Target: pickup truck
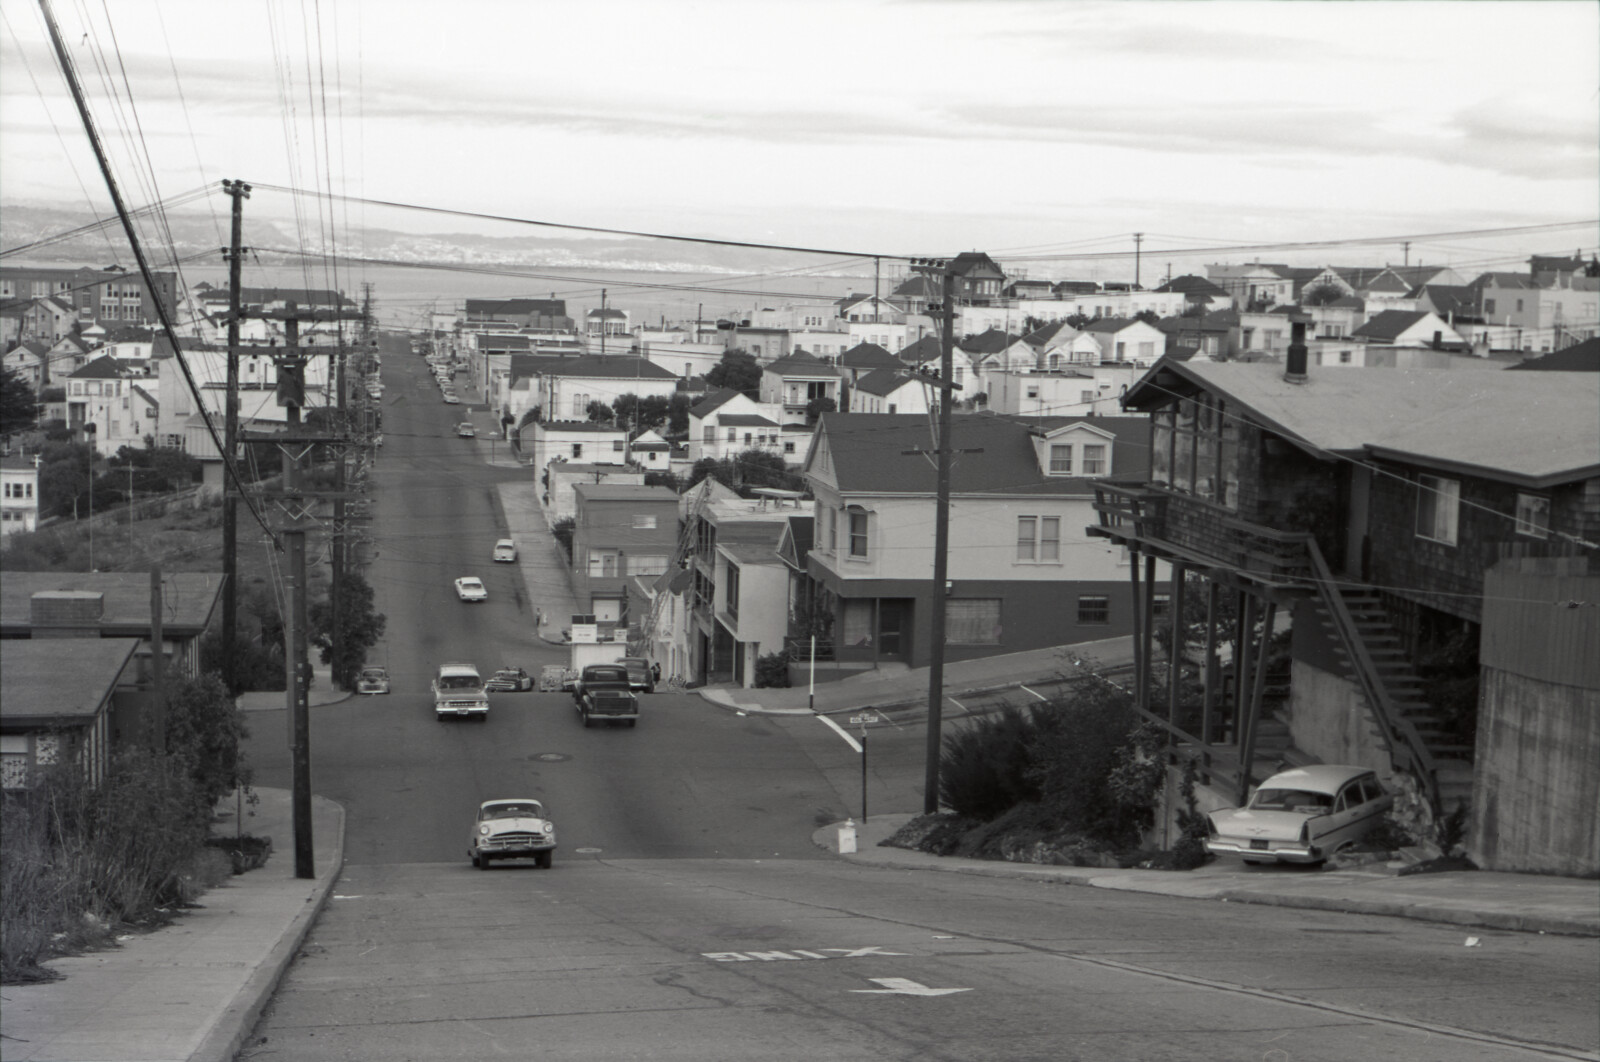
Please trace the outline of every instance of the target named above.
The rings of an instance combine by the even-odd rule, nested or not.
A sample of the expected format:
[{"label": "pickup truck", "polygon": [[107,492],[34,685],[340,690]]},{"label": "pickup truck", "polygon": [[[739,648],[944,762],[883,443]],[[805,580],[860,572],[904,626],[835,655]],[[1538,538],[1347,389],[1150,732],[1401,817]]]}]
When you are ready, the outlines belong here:
[{"label": "pickup truck", "polygon": [[593,664],[584,668],[573,684],[573,694],[576,707],[585,727],[589,727],[595,719],[606,723],[623,722],[630,727],[636,726],[639,710],[638,697],[631,691],[627,668],[614,664]]},{"label": "pickup truck", "polygon": [[453,716],[486,719],[489,708],[489,701],[482,677],[472,663],[446,663],[440,665],[432,686],[435,699],[436,718],[442,719]]}]

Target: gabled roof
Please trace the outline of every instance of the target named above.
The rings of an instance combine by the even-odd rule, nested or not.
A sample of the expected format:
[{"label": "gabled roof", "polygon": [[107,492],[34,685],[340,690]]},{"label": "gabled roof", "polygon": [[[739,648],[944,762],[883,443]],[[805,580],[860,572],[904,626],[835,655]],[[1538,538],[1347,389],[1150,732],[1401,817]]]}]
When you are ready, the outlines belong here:
[{"label": "gabled roof", "polygon": [[923,274],[916,274],[902,281],[892,292],[892,296],[915,297],[935,299],[940,297],[939,285],[929,277]]},{"label": "gabled roof", "polygon": [[1466,285],[1453,285],[1429,284],[1417,286],[1409,295],[1415,298],[1426,298],[1436,313],[1475,314],[1477,309],[1477,298],[1472,288]]},{"label": "gabled roof", "polygon": [[159,401],[142,387],[136,383],[131,386],[131,391],[143,397],[152,406],[159,408]]},{"label": "gabled roof", "polygon": [[890,394],[907,384],[914,382],[913,377],[892,369],[885,368],[875,370],[861,377],[855,385],[857,390],[882,397]]},{"label": "gabled roof", "polygon": [[803,352],[795,352],[764,365],[763,371],[786,377],[806,377],[835,378],[838,374],[834,368],[809,353]]},{"label": "gabled roof", "polygon": [[1083,326],[1082,331],[1094,333],[1110,334],[1121,331],[1132,325],[1144,323],[1135,318],[1121,317],[1112,317],[1093,321]]},{"label": "gabled roof", "polygon": [[731,401],[743,395],[741,391],[729,388],[724,388],[709,395],[689,409],[689,415],[698,418],[702,418],[714,412]]},{"label": "gabled roof", "polygon": [[89,362],[70,374],[70,378],[87,379],[95,378],[104,379],[118,379],[128,377],[126,366],[117,359],[109,355],[105,355]]},{"label": "gabled roof", "polygon": [[723,414],[718,417],[718,425],[728,427],[778,427],[778,423],[760,414],[745,413],[747,414]]},{"label": "gabled roof", "polygon": [[1017,342],[1019,337],[997,328],[991,327],[979,335],[970,337],[959,344],[960,348],[970,354],[989,354],[1001,352]]},{"label": "gabled roof", "polygon": [[1155,289],[1156,293],[1181,293],[1189,297],[1200,296],[1214,297],[1228,295],[1225,290],[1208,279],[1195,275],[1185,275],[1174,278]]},{"label": "gabled roof", "polygon": [[[842,493],[861,495],[933,495],[936,490],[937,468],[921,453],[931,448],[928,419],[923,414],[824,414],[820,419],[811,460],[826,442],[835,482]],[[951,491],[957,495],[1085,495],[1091,493],[1094,479],[1046,476],[1040,469],[1032,425],[1020,419],[978,414],[954,417],[950,445],[963,451],[951,464]],[[1087,421],[1108,427],[1117,434],[1112,467],[1119,472],[1147,467],[1149,423],[1142,417],[1060,418],[1058,422]]]},{"label": "gabled roof", "polygon": [[1004,270],[985,253],[973,251],[959,253],[947,266],[949,272],[954,275],[964,277],[976,272],[985,271],[1004,276]]},{"label": "gabled roof", "polygon": [[1217,394],[1251,420],[1320,456],[1380,454],[1402,460],[1540,488],[1600,475],[1600,432],[1595,425],[1595,409],[1600,406],[1600,374],[1523,372],[1512,375],[1494,371],[1373,369],[1318,372],[1315,367],[1303,384],[1285,381],[1282,363],[1178,361],[1164,357],[1124,397],[1125,408],[1146,410],[1169,404],[1174,393],[1188,394],[1201,389]]},{"label": "gabled roof", "polygon": [[1352,338],[1363,338],[1381,342],[1392,341],[1430,315],[1427,311],[1386,310],[1379,313],[1351,333]]},{"label": "gabled roof", "polygon": [[814,516],[789,516],[777,549],[778,556],[792,568],[803,571],[806,566],[806,558],[814,543]]},{"label": "gabled roof", "polygon": [[[32,594],[43,591],[85,591],[103,594],[103,608],[99,625],[101,636],[145,637],[149,632],[151,603],[150,575],[146,572],[45,572],[7,571],[0,583],[0,630],[9,637],[24,634],[32,629]],[[197,635],[207,627],[221,598],[222,574],[201,572],[163,572],[164,630],[170,635],[184,637]]]},{"label": "gabled roof", "polygon": [[7,639],[4,670],[0,670],[0,718],[10,725],[84,724],[96,716],[106,704],[139,644],[138,637],[88,639]]},{"label": "gabled roof", "polygon": [[904,348],[896,355],[899,360],[909,364],[918,365],[931,361],[937,362],[942,357],[942,346],[940,340],[932,336],[926,335]]},{"label": "gabled roof", "polygon": [[886,349],[874,343],[864,342],[851,347],[840,355],[839,367],[856,369],[889,368],[897,367],[902,363]]},{"label": "gabled roof", "polygon": [[1058,320],[1049,323],[1023,336],[1021,341],[1037,349],[1042,348],[1063,329],[1072,330],[1065,320]]}]

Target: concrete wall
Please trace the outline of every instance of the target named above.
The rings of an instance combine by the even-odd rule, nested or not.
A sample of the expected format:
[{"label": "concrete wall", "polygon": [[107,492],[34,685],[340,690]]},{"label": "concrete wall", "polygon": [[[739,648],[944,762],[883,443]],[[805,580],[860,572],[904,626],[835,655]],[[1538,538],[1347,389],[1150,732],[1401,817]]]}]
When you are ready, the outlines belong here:
[{"label": "concrete wall", "polygon": [[1292,660],[1289,726],[1294,746],[1326,763],[1360,765],[1375,769],[1381,778],[1387,778],[1393,770],[1388,752],[1371,732],[1375,727],[1364,698],[1352,681],[1329,673],[1299,659]]}]

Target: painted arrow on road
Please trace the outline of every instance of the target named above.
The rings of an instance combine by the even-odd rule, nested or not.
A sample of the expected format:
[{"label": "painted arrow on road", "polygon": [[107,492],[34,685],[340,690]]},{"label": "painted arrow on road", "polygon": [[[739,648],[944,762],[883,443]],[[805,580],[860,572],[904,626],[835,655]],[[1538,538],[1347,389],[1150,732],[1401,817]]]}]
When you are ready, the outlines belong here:
[{"label": "painted arrow on road", "polygon": [[972,990],[967,988],[932,988],[908,979],[898,978],[869,978],[873,983],[884,986],[880,989],[860,990],[849,990],[855,993],[866,994],[899,994],[917,996],[939,996],[963,992]]}]

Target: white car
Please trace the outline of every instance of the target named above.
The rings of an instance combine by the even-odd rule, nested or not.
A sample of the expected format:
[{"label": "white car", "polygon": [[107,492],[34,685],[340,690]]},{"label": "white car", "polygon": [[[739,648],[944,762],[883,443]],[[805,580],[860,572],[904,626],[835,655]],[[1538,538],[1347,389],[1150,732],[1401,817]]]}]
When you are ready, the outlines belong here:
[{"label": "white car", "polygon": [[475,427],[471,422],[461,422],[457,428],[457,436],[464,438],[474,438],[476,434]]},{"label": "white car", "polygon": [[460,600],[471,602],[481,602],[487,599],[487,589],[478,577],[462,577],[455,580],[455,588]]},{"label": "white car", "polygon": [[1210,812],[1207,848],[1212,854],[1237,854],[1247,863],[1320,863],[1360,840],[1366,832],[1379,823],[1394,802],[1370,768],[1317,764],[1277,773],[1261,783],[1245,807]]},{"label": "white car", "polygon": [[492,559],[496,562],[503,562],[514,563],[517,558],[517,549],[514,540],[507,538],[498,540],[494,545]]},{"label": "white car", "polygon": [[557,845],[554,824],[546,817],[541,802],[530,798],[488,800],[480,805],[469,844],[469,855],[474,866],[486,871],[493,859],[534,858],[536,867],[549,869]]},{"label": "white car", "polygon": [[447,404],[459,404],[459,399],[457,395],[453,393],[445,393],[442,400]]}]

